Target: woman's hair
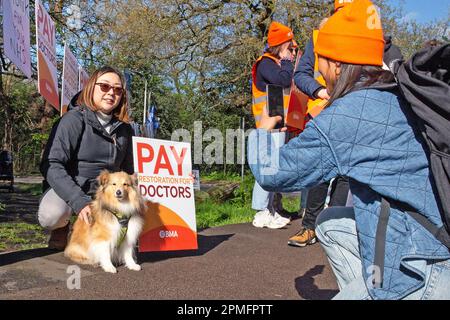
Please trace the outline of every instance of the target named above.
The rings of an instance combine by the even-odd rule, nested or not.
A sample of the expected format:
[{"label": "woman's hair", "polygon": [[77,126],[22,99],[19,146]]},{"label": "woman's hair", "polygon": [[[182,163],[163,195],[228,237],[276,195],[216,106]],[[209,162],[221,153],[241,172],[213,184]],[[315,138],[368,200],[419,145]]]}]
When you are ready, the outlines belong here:
[{"label": "woman's hair", "polygon": [[389,84],[395,82],[395,76],[389,71],[385,70],[378,66],[360,65],[344,63],[341,62],[341,72],[336,82],[327,105],[328,107],[337,99],[347,94],[352,91],[370,86],[374,84]]},{"label": "woman's hair", "polygon": [[[98,78],[105,74],[110,73],[114,73],[118,75],[120,79],[123,89],[125,84],[125,80],[123,76],[119,71],[114,68],[107,66],[101,68],[96,70],[89,79],[86,85],[83,89],[77,100],[77,104],[88,107],[89,109],[95,112],[99,110],[94,103],[94,91],[96,82]],[[122,94],[118,105],[113,111],[113,115],[119,120],[127,123],[129,122],[127,94],[125,88]]]},{"label": "woman's hair", "polygon": [[284,43],[281,44],[276,46],[270,47],[267,48],[265,52],[270,54],[276,58],[279,59],[281,58],[280,55],[282,48],[281,48]]}]

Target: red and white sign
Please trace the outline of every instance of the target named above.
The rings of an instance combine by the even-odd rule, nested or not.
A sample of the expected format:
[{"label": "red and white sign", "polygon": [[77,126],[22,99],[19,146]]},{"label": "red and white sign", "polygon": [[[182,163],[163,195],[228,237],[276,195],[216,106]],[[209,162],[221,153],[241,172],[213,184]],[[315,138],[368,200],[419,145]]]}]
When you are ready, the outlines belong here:
[{"label": "red and white sign", "polygon": [[39,0],[35,1],[36,30],[38,59],[38,91],[52,106],[59,110],[59,99],[57,71],[56,46],[56,33],[55,24]]},{"label": "red and white sign", "polygon": [[79,69],[79,84],[78,88],[80,92],[86,85],[89,79],[90,78],[88,73],[80,66]]},{"label": "red and white sign", "polygon": [[[299,90],[292,79],[289,101],[288,109],[285,122],[288,127],[296,128],[302,130],[304,130],[307,120],[308,122],[307,113],[307,108],[309,97]],[[296,71],[300,59],[303,53],[299,50],[296,60],[295,65],[295,69]]]},{"label": "red and white sign", "polygon": [[16,1],[7,0],[2,2],[3,6],[3,40],[5,55],[30,79],[32,74],[31,68],[30,45],[30,41],[29,0],[14,0]]},{"label": "red and white sign", "polygon": [[138,174],[140,192],[146,200],[147,208],[145,218],[145,224],[139,242],[139,252],[154,251],[188,250],[198,248],[196,225],[193,179],[190,175],[192,171],[191,154],[191,146],[187,143],[137,137],[133,137],[134,163],[135,170]]},{"label": "red and white sign", "polygon": [[78,92],[78,63],[76,57],[72,53],[66,43],[64,51],[63,72],[62,84],[61,103],[61,115],[65,113],[69,104],[71,100]]}]

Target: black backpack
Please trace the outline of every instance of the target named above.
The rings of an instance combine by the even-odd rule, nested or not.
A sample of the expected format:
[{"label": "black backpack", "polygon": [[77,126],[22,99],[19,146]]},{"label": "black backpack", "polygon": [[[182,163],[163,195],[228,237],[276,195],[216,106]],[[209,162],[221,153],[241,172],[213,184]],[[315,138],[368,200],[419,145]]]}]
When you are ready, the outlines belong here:
[{"label": "black backpack", "polygon": [[380,267],[381,275],[381,283],[374,283],[382,286],[386,231],[391,204],[403,209],[450,250],[450,42],[443,45],[429,48],[419,51],[408,61],[395,63],[392,71],[396,77],[401,94],[409,102],[413,115],[407,115],[412,122],[416,124],[423,138],[430,166],[432,184],[437,200],[444,227],[439,228],[422,215],[407,207],[390,199],[382,198],[380,216],[377,229],[374,264]]},{"label": "black backpack", "polygon": [[431,47],[418,52],[409,60],[399,66],[397,73],[397,79],[402,95],[410,104],[421,133],[428,147],[427,151],[435,190],[444,226],[441,230],[434,229],[432,233],[443,243],[450,248],[450,133],[450,43],[435,47]]}]

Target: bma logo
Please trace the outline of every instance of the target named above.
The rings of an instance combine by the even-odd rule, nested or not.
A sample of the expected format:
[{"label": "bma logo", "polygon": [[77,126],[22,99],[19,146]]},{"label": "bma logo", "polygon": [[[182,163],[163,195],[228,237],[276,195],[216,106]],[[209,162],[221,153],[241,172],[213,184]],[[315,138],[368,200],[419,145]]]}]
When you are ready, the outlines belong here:
[{"label": "bma logo", "polygon": [[176,230],[161,230],[159,233],[159,237],[162,239],[167,238],[178,238],[178,234]]}]

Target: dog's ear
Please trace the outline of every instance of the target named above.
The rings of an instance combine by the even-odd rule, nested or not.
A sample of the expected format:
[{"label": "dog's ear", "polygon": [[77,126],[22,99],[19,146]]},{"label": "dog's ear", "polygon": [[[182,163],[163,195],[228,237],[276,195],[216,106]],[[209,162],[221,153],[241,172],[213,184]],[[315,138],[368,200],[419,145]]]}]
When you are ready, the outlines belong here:
[{"label": "dog's ear", "polygon": [[138,175],[137,173],[133,173],[131,176],[132,182],[135,187],[139,186],[138,185]]},{"label": "dog's ear", "polygon": [[107,170],[103,170],[100,174],[97,179],[99,183],[101,186],[105,186],[108,182],[109,178],[109,172]]}]

